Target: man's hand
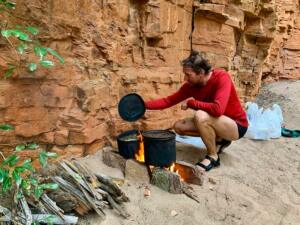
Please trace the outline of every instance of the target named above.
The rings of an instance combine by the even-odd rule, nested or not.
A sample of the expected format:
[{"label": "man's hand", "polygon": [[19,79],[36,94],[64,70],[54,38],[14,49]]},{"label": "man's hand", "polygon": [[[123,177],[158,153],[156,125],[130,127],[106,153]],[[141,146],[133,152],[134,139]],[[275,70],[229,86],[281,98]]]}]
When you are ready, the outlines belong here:
[{"label": "man's hand", "polygon": [[181,109],[183,110],[187,110],[188,108],[187,102],[186,101],[181,104]]}]

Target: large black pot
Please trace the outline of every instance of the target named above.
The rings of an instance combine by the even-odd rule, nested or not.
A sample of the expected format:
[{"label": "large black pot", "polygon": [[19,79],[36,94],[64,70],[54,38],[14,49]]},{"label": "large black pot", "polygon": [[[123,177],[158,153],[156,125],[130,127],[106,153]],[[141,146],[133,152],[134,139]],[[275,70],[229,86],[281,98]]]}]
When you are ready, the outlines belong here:
[{"label": "large black pot", "polygon": [[[139,141],[137,137],[138,132],[137,130],[130,130],[120,134],[117,138],[118,149],[121,156],[122,156],[126,159],[134,159],[134,156],[137,152],[139,148]],[[137,138],[131,138],[129,139],[130,136],[136,137]]]},{"label": "large black pot", "polygon": [[146,164],[161,167],[168,167],[172,165],[176,160],[176,150],[175,133],[172,132],[167,130],[149,130],[151,131],[146,131],[142,132],[143,139],[144,143],[145,161]]}]

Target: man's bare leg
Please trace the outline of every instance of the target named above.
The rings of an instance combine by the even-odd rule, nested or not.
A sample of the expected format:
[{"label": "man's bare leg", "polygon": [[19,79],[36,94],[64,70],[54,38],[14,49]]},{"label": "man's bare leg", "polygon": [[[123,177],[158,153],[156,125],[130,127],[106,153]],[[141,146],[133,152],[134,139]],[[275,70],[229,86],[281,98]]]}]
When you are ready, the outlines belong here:
[{"label": "man's bare leg", "polygon": [[[177,133],[184,135],[196,136],[200,136],[207,148],[208,154],[211,157],[216,160],[218,159],[217,151],[216,146],[216,139],[222,138],[228,140],[237,140],[239,136],[238,133],[238,129],[235,121],[234,121],[228,117],[224,116],[218,117],[218,118],[210,116],[209,114],[199,109],[195,114],[194,118],[192,118],[181,120],[175,123],[174,128]],[[207,165],[211,162],[207,159],[204,159],[201,163]],[[200,169],[203,170],[203,168]]]}]

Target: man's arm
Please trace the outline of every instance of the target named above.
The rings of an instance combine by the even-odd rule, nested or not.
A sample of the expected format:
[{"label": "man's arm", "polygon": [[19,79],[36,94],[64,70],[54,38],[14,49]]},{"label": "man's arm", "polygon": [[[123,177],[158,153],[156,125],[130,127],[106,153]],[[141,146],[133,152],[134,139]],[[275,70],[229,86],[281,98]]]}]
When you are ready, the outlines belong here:
[{"label": "man's arm", "polygon": [[189,97],[186,90],[188,89],[187,84],[184,84],[178,91],[171,95],[167,97],[159,99],[147,101],[145,103],[146,109],[155,110],[168,108],[179,103],[180,102],[188,98]]},{"label": "man's arm", "polygon": [[215,96],[213,102],[209,103],[196,100],[188,100],[187,103],[188,107],[197,110],[201,110],[205,111],[212,116],[217,117],[219,117],[224,114],[229,98],[231,90],[231,81],[230,77],[226,75],[221,75],[217,84]]}]

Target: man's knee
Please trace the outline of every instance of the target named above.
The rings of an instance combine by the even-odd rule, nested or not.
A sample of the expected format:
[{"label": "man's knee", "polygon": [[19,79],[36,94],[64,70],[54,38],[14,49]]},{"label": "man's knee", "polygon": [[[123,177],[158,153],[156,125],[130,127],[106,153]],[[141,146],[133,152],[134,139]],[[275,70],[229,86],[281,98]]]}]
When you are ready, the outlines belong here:
[{"label": "man's knee", "polygon": [[207,112],[200,110],[199,110],[195,112],[194,118],[196,121],[201,123],[209,121],[210,117],[211,117]]},{"label": "man's knee", "polygon": [[182,121],[177,121],[173,126],[173,128],[177,134],[182,135],[184,134]]}]

